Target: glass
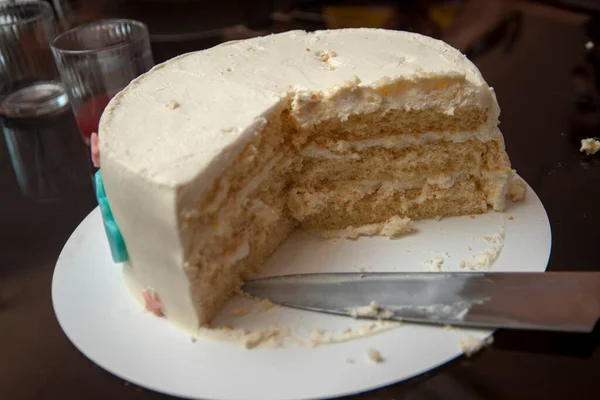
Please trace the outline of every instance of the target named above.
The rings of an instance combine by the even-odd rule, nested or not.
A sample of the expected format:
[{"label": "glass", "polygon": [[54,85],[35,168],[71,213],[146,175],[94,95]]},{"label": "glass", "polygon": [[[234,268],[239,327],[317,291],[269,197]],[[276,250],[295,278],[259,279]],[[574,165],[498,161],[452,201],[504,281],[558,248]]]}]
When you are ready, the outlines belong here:
[{"label": "glass", "polygon": [[18,183],[23,194],[37,200],[53,200],[61,198],[79,189],[91,190],[91,167],[85,146],[80,138],[77,125],[73,116],[65,90],[61,83],[40,81],[16,91],[6,97],[2,104],[2,128]]},{"label": "glass", "polygon": [[58,74],[52,58],[49,44],[56,32],[53,10],[47,2],[26,2],[24,3],[8,3],[0,4],[0,102],[8,94],[33,82],[41,80],[53,80],[58,78]]},{"label": "glass", "polygon": [[91,169],[85,147],[80,139],[77,127],[71,111],[68,98],[62,85],[50,49],[50,43],[56,31],[53,11],[50,5],[44,2],[23,2],[0,5],[0,122],[13,168],[22,193],[37,200],[46,200],[59,198],[76,188],[91,188]]},{"label": "glass", "polygon": [[98,124],[103,110],[113,96],[124,88],[136,77],[152,68],[153,61],[147,27],[141,22],[123,19],[110,19],[82,25],[65,32],[55,38],[52,42],[52,50],[62,81],[65,86],[81,133],[88,146],[92,132],[98,132]]}]

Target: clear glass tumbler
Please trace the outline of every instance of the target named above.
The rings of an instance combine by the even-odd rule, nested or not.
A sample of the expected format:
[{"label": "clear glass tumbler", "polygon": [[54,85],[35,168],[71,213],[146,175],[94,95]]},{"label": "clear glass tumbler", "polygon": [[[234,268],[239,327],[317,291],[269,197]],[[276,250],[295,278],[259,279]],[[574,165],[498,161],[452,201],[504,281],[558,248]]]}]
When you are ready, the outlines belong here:
[{"label": "clear glass tumbler", "polygon": [[46,2],[21,2],[14,4],[0,4],[0,124],[14,171],[22,193],[36,200],[56,200],[77,191],[91,189],[91,167],[85,146],[81,141],[77,126],[69,105],[69,100],[60,81],[50,48],[50,42],[56,32],[52,7]]},{"label": "clear glass tumbler", "polygon": [[58,80],[58,73],[54,63],[50,49],[50,42],[56,33],[54,15],[51,5],[45,2],[27,2],[23,3],[0,3],[0,102],[9,94],[37,81]]},{"label": "clear glass tumbler", "polygon": [[56,200],[68,197],[82,191],[91,191],[92,168],[85,146],[82,141],[63,86],[60,82],[46,82],[40,81],[13,92],[5,98],[1,105],[2,115],[2,129],[15,174],[22,193],[30,198],[37,200]]},{"label": "clear glass tumbler", "polygon": [[92,132],[98,132],[98,124],[103,110],[113,96],[128,85],[133,79],[152,68],[153,60],[147,27],[141,22],[123,19],[111,19],[98,21],[76,27],[59,35],[53,40],[51,45],[57,67],[68,94],[81,134],[88,145]]}]

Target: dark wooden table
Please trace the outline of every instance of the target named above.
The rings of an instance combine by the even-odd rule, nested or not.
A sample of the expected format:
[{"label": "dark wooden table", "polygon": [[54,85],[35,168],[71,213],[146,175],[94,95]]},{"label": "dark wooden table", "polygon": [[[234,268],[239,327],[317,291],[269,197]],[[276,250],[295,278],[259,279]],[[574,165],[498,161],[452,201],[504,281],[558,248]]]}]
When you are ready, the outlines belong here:
[{"label": "dark wooden table", "polygon": [[[496,90],[502,108],[501,125],[513,165],[539,195],[546,208],[552,225],[553,244],[549,270],[599,270],[600,226],[600,157],[584,157],[570,138],[578,134],[572,123],[591,119],[574,111],[573,68],[583,62],[586,39],[582,27],[586,18],[576,15],[533,8],[524,13],[523,31],[515,48],[509,54],[500,47],[476,60],[487,80]],[[59,252],[72,231],[95,205],[91,190],[68,194],[64,200],[53,203],[37,203],[22,196],[18,189],[6,150],[1,143],[0,157],[0,399],[155,399],[168,397],[132,385],[106,372],[84,357],[64,336],[54,316],[50,295],[52,272]],[[353,397],[359,399],[600,399],[600,352],[596,335],[566,335],[499,331],[493,346],[471,358],[462,358],[420,377],[373,392]]]}]

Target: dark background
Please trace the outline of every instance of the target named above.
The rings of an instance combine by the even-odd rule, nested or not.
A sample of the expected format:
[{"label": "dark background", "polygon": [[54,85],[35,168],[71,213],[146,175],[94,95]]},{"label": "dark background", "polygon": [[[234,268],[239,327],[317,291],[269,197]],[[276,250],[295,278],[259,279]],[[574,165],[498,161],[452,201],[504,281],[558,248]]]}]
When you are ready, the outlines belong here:
[{"label": "dark background", "polygon": [[[598,78],[600,67],[600,24],[596,18],[600,1],[562,1],[528,2],[515,1],[425,2],[398,1],[394,2],[288,1],[272,2],[231,0],[211,1],[174,0],[98,1],[76,14],[81,22],[106,15],[138,18],[149,25],[156,63],[181,53],[209,47],[224,40],[292,29],[322,29],[332,26],[325,16],[328,5],[378,3],[393,10],[387,28],[414,30],[445,39],[471,57],[496,91],[502,111],[501,126],[513,166],[538,194],[548,212],[554,238],[549,270],[599,270],[600,227],[600,155],[586,156],[578,151],[580,137],[599,136]],[[21,195],[4,144],[0,142],[0,399],[155,399],[168,397],[133,386],[97,367],[76,350],[60,330],[51,306],[50,285],[55,261],[70,233],[96,204],[90,188],[64,194],[62,200],[40,204]],[[493,346],[469,359],[463,358],[409,381],[352,398],[361,399],[600,399],[600,352],[597,348],[598,336],[499,331]],[[442,23],[432,16],[432,8],[441,3],[456,4],[455,17]],[[599,47],[586,51],[585,42],[597,40]],[[345,21],[352,26],[361,21]]]}]

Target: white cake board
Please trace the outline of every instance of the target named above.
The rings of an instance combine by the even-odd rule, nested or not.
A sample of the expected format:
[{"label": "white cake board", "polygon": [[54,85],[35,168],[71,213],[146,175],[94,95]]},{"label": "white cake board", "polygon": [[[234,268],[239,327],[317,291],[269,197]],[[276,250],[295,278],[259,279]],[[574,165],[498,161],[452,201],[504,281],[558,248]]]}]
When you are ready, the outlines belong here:
[{"label": "white cake board", "polygon": [[[96,208],[83,221],[68,240],[58,259],[53,279],[52,298],[58,321],[68,337],[80,351],[99,366],[128,381],[151,390],[188,398],[258,400],[315,399],[336,397],[371,390],[410,378],[432,369],[461,355],[460,340],[467,335],[482,339],[493,333],[485,330],[448,330],[440,327],[409,325],[343,343],[313,348],[288,345],[282,348],[261,348],[248,350],[230,344],[201,338],[192,343],[189,335],[171,326],[166,320],[144,312],[125,287],[120,267],[112,263],[99,212]],[[294,233],[269,261],[267,268],[270,274],[351,271],[424,271],[422,261],[443,256],[445,271],[457,270],[461,260],[468,260],[481,249],[497,245],[486,242],[482,236],[498,233],[501,225],[505,227],[506,235],[503,249],[491,272],[514,271],[541,272],[545,270],[550,253],[551,235],[548,218],[538,196],[528,187],[526,201],[510,204],[505,212],[418,222],[417,231],[401,239],[365,238],[355,241],[337,239],[324,240],[300,231]],[[339,332],[365,323],[341,317],[306,312],[279,307],[262,313],[253,313],[233,322],[245,327],[275,321],[296,331],[318,328]],[[378,350],[386,361],[378,364],[370,362],[366,355],[370,347]],[[218,319],[229,320],[226,309]]]}]

